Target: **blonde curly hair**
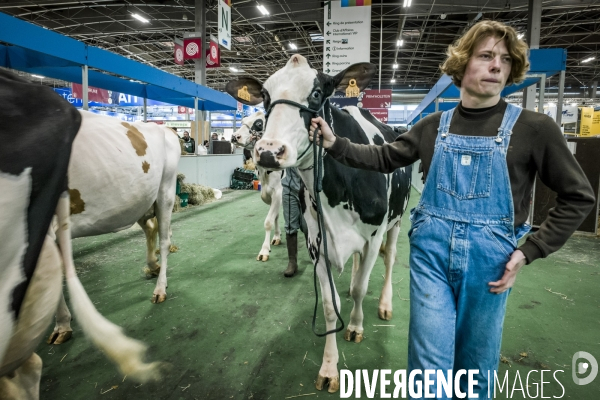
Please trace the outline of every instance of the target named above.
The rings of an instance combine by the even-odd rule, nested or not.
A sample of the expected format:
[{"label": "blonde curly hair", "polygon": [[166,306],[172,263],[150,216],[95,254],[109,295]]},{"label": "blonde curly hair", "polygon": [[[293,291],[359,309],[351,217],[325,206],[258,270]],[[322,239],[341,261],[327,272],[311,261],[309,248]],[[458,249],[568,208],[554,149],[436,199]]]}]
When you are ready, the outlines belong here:
[{"label": "blonde curly hair", "polygon": [[512,59],[511,71],[506,83],[506,86],[523,81],[526,73],[529,69],[530,65],[528,58],[528,47],[525,42],[517,38],[517,32],[511,27],[497,21],[485,20],[474,25],[460,38],[452,45],[448,46],[447,55],[448,57],[440,67],[443,72],[452,77],[454,84],[460,88],[468,62],[473,53],[475,47],[480,41],[491,36],[505,41],[507,49]]}]

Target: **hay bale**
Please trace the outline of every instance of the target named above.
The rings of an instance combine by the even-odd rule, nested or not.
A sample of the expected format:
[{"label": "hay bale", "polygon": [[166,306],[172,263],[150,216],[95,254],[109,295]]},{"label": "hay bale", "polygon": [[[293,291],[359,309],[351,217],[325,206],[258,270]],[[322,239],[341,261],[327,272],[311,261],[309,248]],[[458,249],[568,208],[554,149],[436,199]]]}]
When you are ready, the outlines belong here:
[{"label": "hay bale", "polygon": [[213,189],[209,187],[201,185],[195,184],[181,183],[181,192],[189,194],[188,204],[193,205],[202,205],[215,200],[215,195]]},{"label": "hay bale", "polygon": [[248,159],[244,164],[243,168],[247,170],[256,170],[256,167],[252,159]]},{"label": "hay bale", "polygon": [[181,210],[182,210],[181,204],[181,200],[179,196],[177,195],[175,195],[175,200],[172,212],[175,213],[180,211]]}]

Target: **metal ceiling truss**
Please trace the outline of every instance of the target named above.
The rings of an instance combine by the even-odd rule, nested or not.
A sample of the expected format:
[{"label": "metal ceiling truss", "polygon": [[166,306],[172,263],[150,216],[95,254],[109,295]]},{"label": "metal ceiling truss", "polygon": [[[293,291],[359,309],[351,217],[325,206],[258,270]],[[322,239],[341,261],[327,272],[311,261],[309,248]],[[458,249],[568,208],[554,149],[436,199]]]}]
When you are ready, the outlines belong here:
[{"label": "metal ceiling truss", "polygon": [[[391,88],[396,91],[430,88],[440,77],[439,65],[444,61],[446,48],[477,20],[496,19],[509,24],[524,34],[527,24],[528,0],[463,0],[456,2],[445,0],[414,0],[410,8],[401,8],[401,1],[373,0],[371,24],[371,60],[378,65],[381,33],[382,61],[381,80],[383,88]],[[183,67],[173,63],[173,39],[194,30],[194,0],[117,1],[113,0],[13,1],[0,1],[0,11],[48,28],[89,44],[103,48],[189,79],[194,78],[194,64],[188,60]],[[219,89],[236,76],[247,75],[263,80],[285,64],[292,53],[289,43],[294,43],[315,69],[322,70],[323,42],[312,37],[323,34],[323,1],[307,0],[232,0],[232,50],[221,49],[221,68],[207,70],[207,86]],[[542,2],[542,19],[539,48],[559,47],[568,49],[566,87],[588,86],[600,79],[600,0],[547,0]],[[207,34],[217,35],[217,0],[206,0]],[[146,24],[136,20],[131,15],[135,11],[151,21]],[[263,16],[256,7],[260,2],[271,14]],[[228,69],[234,66],[244,71],[236,74]],[[586,63],[580,61],[596,55],[596,60]],[[403,47],[396,47],[397,39],[404,39]],[[398,69],[393,69],[394,62],[398,62]]]}]

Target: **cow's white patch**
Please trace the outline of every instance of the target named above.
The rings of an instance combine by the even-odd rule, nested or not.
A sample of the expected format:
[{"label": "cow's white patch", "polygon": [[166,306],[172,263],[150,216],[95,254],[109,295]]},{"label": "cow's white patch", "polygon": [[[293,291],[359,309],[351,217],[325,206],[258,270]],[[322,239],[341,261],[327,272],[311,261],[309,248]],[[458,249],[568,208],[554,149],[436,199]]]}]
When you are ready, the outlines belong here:
[{"label": "cow's white patch", "polygon": [[2,210],[2,218],[0,218],[0,232],[4,232],[3,239],[0,244],[0,339],[0,362],[4,357],[9,341],[4,339],[10,338],[15,324],[11,308],[13,289],[26,279],[22,266],[23,258],[28,247],[27,212],[31,190],[31,168],[27,168],[21,174],[17,176],[0,172],[0,210]]},{"label": "cow's white patch", "polygon": [[471,163],[471,155],[462,155],[461,158],[461,165],[466,166],[470,165]]}]

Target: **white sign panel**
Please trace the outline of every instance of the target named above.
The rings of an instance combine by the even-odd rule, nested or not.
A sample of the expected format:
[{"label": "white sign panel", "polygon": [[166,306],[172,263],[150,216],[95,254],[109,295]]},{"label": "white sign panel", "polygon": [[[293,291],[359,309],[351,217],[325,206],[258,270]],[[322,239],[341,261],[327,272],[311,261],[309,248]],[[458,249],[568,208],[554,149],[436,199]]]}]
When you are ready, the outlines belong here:
[{"label": "white sign panel", "polygon": [[226,4],[223,0],[219,0],[218,11],[218,43],[222,46],[231,51],[231,7]]},{"label": "white sign panel", "polygon": [[324,19],[324,40],[323,71],[329,75],[334,75],[353,64],[361,62],[370,62],[370,40],[371,18],[371,6],[341,7],[341,1],[331,1],[325,6]]}]

